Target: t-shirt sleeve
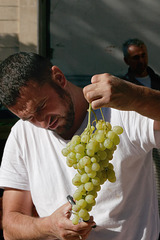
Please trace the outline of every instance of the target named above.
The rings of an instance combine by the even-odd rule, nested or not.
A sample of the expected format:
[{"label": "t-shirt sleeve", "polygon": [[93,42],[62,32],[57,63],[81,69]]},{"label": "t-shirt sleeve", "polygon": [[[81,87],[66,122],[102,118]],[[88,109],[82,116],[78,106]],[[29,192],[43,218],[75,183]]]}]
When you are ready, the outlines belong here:
[{"label": "t-shirt sleeve", "polygon": [[126,112],[122,111],[121,114],[122,118],[122,122],[124,126],[126,133],[129,137],[128,137],[134,146],[141,147],[141,150],[147,152],[154,148],[160,148],[160,131],[154,131],[154,120],[150,119],[139,114],[135,112],[129,111],[131,112]]},{"label": "t-shirt sleeve", "polygon": [[29,190],[28,174],[27,173],[26,169],[24,156],[23,147],[21,142],[17,140],[16,135],[14,130],[12,129],[10,134],[6,142],[3,155],[2,160],[0,171],[0,187],[3,188],[13,188],[23,190]]}]

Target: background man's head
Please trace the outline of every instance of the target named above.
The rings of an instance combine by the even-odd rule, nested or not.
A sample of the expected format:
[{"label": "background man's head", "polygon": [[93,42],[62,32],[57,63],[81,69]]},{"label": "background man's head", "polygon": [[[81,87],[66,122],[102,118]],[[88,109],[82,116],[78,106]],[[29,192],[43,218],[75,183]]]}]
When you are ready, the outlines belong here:
[{"label": "background man's head", "polygon": [[138,77],[144,77],[148,75],[147,71],[148,61],[148,57],[147,48],[143,41],[140,40],[135,38],[136,39],[130,39],[123,43],[123,50],[124,60],[126,64],[130,67],[130,69],[135,76]]}]

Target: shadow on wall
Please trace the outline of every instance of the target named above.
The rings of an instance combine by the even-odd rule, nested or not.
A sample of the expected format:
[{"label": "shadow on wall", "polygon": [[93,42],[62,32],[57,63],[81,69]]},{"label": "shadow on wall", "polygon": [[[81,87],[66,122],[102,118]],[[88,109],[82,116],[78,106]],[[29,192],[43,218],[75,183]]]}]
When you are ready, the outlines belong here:
[{"label": "shadow on wall", "polygon": [[0,62],[1,62],[10,55],[20,51],[33,52],[37,52],[37,46],[36,46],[33,44],[27,44],[27,45],[20,43],[18,39],[18,35],[16,34],[0,34]]}]

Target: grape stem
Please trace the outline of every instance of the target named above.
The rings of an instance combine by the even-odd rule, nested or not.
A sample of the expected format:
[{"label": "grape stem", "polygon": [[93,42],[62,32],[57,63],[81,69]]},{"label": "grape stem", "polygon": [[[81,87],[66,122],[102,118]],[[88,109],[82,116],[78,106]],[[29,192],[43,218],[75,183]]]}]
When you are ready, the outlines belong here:
[{"label": "grape stem", "polygon": [[[91,104],[89,104],[88,115],[88,123],[87,128],[90,129],[91,125],[91,111],[93,113],[97,124],[97,121],[98,123],[97,117],[94,110],[92,109]],[[105,122],[105,120],[101,107],[100,109],[101,115],[104,122]]]},{"label": "grape stem", "polygon": [[92,108],[90,103],[89,105],[88,114],[88,120],[87,129],[89,129],[90,131],[91,125],[91,112]]}]

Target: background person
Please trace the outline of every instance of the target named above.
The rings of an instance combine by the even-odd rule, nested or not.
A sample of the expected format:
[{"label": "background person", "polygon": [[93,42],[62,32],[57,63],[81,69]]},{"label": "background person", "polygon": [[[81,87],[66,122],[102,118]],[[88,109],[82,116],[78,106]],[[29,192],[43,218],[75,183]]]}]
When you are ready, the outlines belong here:
[{"label": "background person", "polygon": [[125,63],[129,66],[128,71],[122,78],[130,82],[140,85],[142,85],[153,88],[153,89],[160,90],[160,76],[156,74],[152,68],[148,66],[148,53],[147,48],[144,42],[140,40],[135,38],[136,39],[130,39],[123,43],[122,47],[124,58]]}]

